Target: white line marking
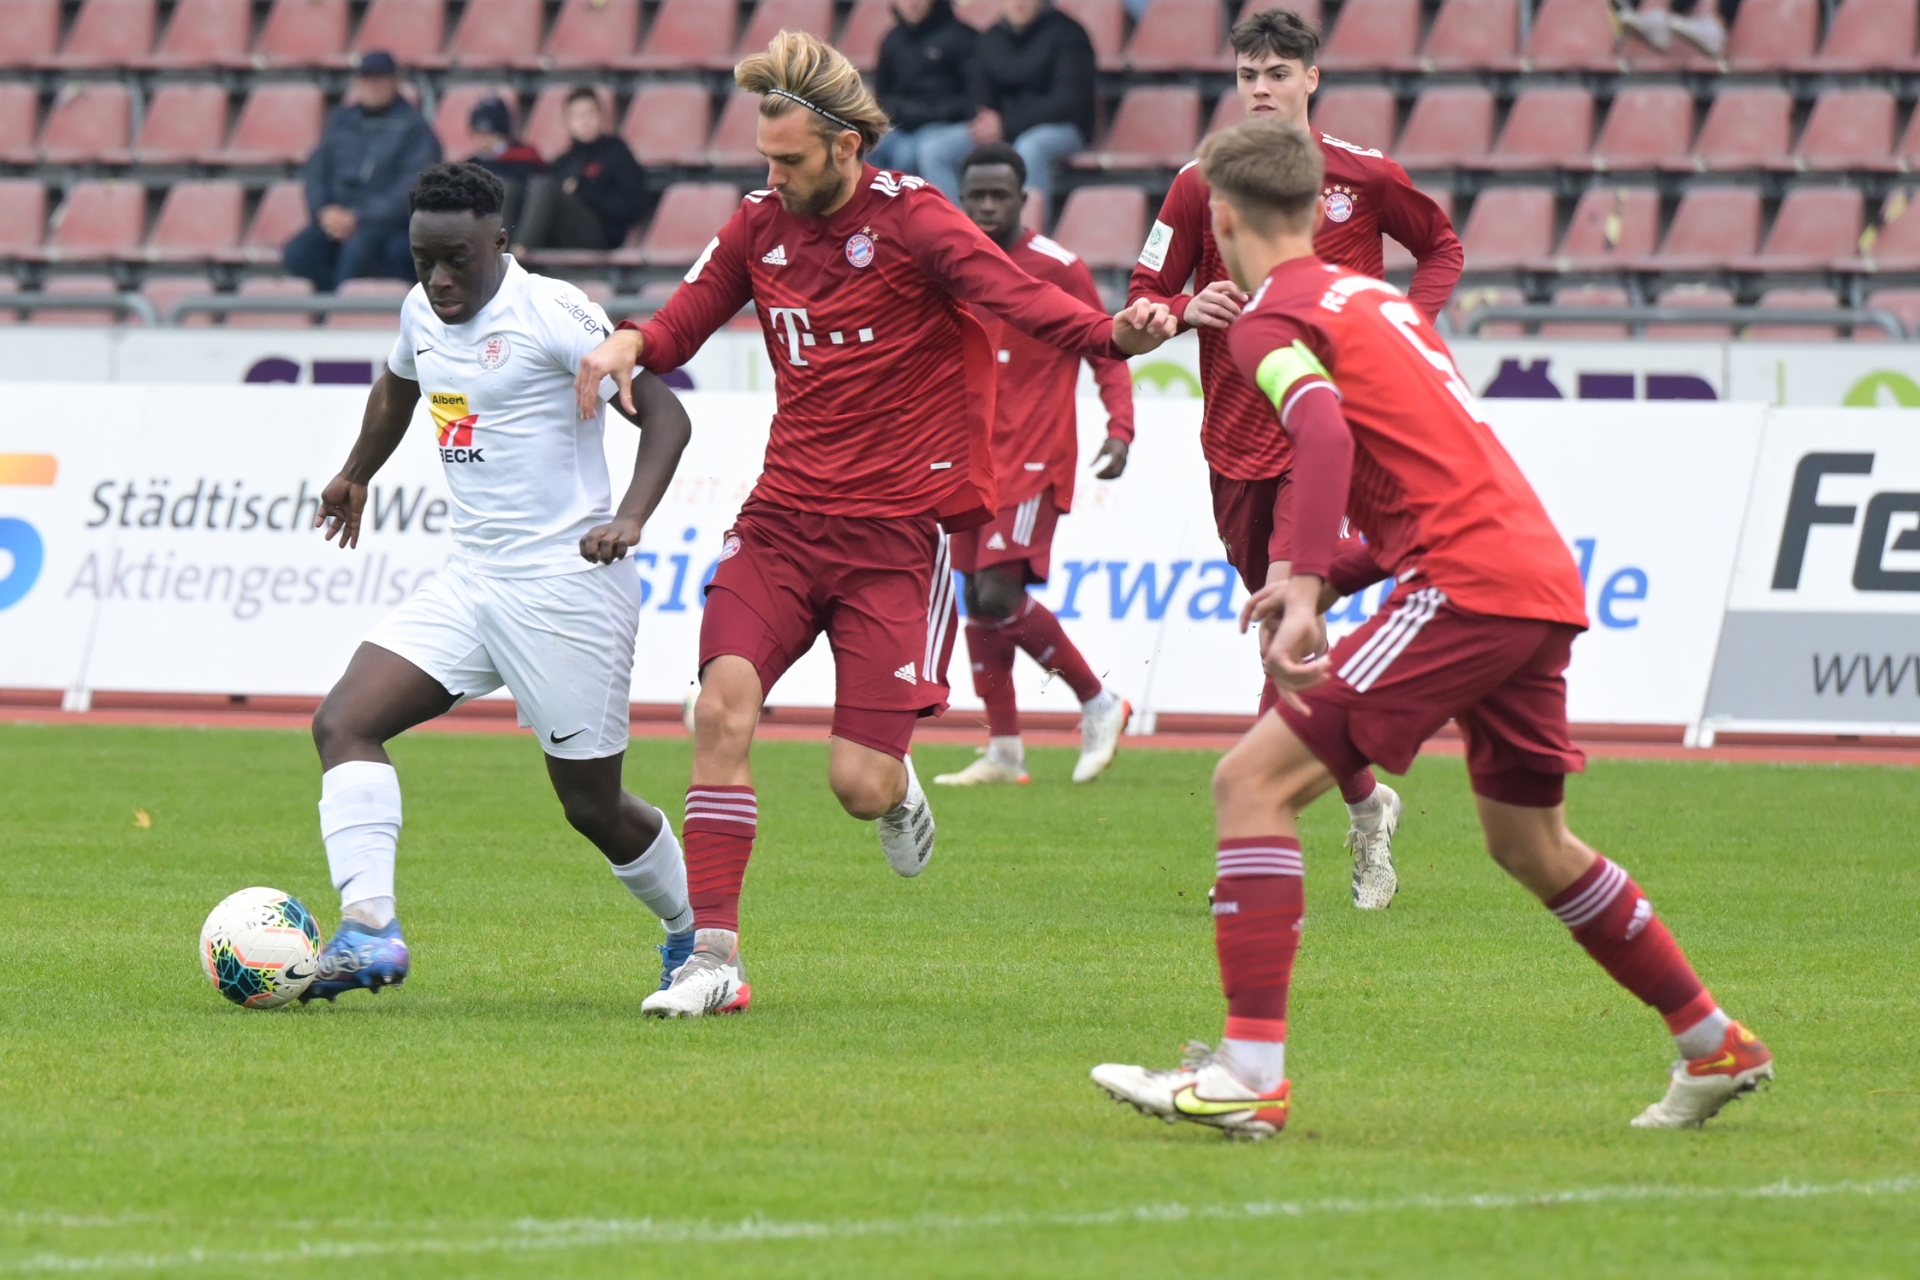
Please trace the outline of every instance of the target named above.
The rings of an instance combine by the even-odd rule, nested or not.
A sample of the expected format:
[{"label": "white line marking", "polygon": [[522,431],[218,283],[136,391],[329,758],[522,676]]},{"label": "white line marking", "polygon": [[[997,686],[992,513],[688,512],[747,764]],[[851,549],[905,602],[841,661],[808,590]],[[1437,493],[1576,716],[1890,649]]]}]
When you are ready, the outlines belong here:
[{"label": "white line marking", "polygon": [[1852,1196],[1906,1195],[1920,1192],[1920,1176],[1900,1176],[1878,1180],[1823,1183],[1778,1182],[1750,1187],[1616,1186],[1534,1193],[1493,1193],[1299,1201],[1262,1201],[1236,1205],[1149,1204],[1104,1211],[1047,1214],[925,1215],[910,1218],[813,1222],[752,1218],[730,1223],[703,1220],[589,1219],[549,1221],[526,1219],[486,1229],[505,1234],[458,1239],[432,1238],[386,1241],[318,1241],[275,1250],[190,1249],[168,1253],[126,1253],[85,1256],[42,1253],[0,1265],[0,1274],[167,1270],[175,1268],[256,1265],[377,1256],[450,1255],[567,1250],[629,1243],[743,1243],[948,1233],[1013,1228],[1089,1228],[1159,1222],[1223,1221],[1432,1212],[1438,1213],[1673,1201],[1755,1201]]}]

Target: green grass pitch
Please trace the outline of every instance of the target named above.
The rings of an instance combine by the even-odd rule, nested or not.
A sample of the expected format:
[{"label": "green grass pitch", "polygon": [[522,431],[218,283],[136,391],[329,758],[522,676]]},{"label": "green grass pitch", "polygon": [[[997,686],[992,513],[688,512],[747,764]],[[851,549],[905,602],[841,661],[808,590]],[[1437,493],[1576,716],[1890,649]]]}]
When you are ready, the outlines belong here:
[{"label": "green grass pitch", "polygon": [[[266,883],[298,894],[330,927],[336,914],[316,831],[317,764],[300,733],[16,726],[0,739],[0,1273],[333,1276],[1538,1276],[1912,1276],[1920,1273],[1920,796],[1912,772],[1880,768],[1598,762],[1569,788],[1575,828],[1635,872],[1722,1001],[1775,1048],[1781,1079],[1701,1132],[1641,1133],[1626,1122],[1659,1093],[1671,1046],[1657,1017],[1619,990],[1481,853],[1459,762],[1424,758],[1405,784],[1401,898],[1389,913],[1348,907],[1341,813],[1327,801],[1308,814],[1309,916],[1292,1005],[1293,1124],[1279,1139],[1252,1145],[1148,1121],[1107,1101],[1086,1079],[1098,1060],[1172,1062],[1183,1039],[1217,1037],[1222,1015],[1204,896],[1212,875],[1208,753],[1128,749],[1098,785],[1071,787],[1066,752],[1034,752],[1032,787],[934,796],[941,844],[927,875],[906,883],[889,874],[872,832],[837,812],[819,744],[767,743],[755,751],[763,819],[743,919],[755,1005],[746,1017],[661,1025],[637,1016],[657,977],[656,927],[563,823],[528,738],[412,736],[394,745],[407,799],[399,891],[416,968],[401,990],[268,1014],[229,1007],[199,977],[194,944],[205,911],[232,889]],[[677,815],[690,755],[683,741],[636,741],[627,781]],[[963,748],[926,747],[922,776],[963,763]]]}]

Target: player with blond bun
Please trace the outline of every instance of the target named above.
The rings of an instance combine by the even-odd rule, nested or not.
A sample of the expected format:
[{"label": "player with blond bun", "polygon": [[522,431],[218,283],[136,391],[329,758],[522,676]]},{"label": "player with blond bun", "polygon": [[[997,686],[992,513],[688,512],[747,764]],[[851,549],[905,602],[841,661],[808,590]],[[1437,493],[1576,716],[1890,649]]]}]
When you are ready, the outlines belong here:
[{"label": "player with blond bun", "polygon": [[919,177],[875,169],[863,159],[887,129],[887,119],[848,60],[812,36],[784,31],[736,68],[737,85],[762,96],[756,142],[768,165],[767,188],[749,193],[661,311],[643,324],[626,323],[582,362],[578,386],[583,407],[602,375],[626,385],[636,366],[658,373],[679,367],[745,304],[754,303],[775,372],[777,404],[760,478],[723,543],[703,613],[693,769],[683,828],[697,943],[671,985],[642,1006],[657,1017],[744,1010],[751,998],[739,961],[739,898],[758,823],[749,755],[762,702],[788,667],[825,632],[836,664],[836,695],[828,783],[850,816],[878,823],[882,851],[897,874],[917,876],[933,851],[935,824],[907,752],[918,718],[943,712],[956,617],[945,533],[987,521],[999,506],[988,438],[994,416],[995,357],[974,306],[1066,352],[1116,358],[1153,349],[1174,329],[1166,307],[1142,302],[1111,318],[1020,270],[946,198]]}]

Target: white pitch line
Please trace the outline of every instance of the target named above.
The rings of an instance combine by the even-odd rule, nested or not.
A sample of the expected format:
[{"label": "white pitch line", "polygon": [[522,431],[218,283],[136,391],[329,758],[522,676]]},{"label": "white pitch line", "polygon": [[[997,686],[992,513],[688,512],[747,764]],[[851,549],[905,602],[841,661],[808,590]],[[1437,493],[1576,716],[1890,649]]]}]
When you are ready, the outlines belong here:
[{"label": "white pitch line", "polygon": [[164,1253],[123,1253],[86,1256],[43,1253],[0,1264],[0,1273],[77,1273],[268,1265],[381,1256],[460,1255],[581,1249],[629,1243],[698,1244],[772,1242],[960,1232],[1013,1228],[1083,1228],[1202,1221],[1230,1221],[1429,1212],[1441,1213],[1678,1201],[1754,1201],[1913,1194],[1920,1191],[1920,1175],[1871,1180],[1805,1184],[1788,1181],[1746,1187],[1614,1186],[1532,1193],[1486,1193],[1453,1196],[1425,1195],[1392,1198],[1254,1202],[1236,1205],[1149,1204],[1103,1211],[1046,1214],[924,1215],[904,1218],[815,1222],[750,1218],[731,1223],[696,1220],[619,1219],[521,1220],[489,1229],[499,1234],[462,1239],[423,1238],[382,1241],[323,1241],[270,1250],[191,1249]]}]

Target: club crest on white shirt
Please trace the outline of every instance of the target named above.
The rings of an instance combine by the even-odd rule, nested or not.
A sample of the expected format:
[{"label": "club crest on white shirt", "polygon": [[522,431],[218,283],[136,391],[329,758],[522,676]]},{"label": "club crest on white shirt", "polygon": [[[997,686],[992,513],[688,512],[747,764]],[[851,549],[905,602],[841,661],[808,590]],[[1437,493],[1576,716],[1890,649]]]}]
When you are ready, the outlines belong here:
[{"label": "club crest on white shirt", "polygon": [[511,356],[511,345],[505,334],[494,333],[483,339],[479,350],[478,361],[482,369],[490,372],[497,371],[506,365]]}]

